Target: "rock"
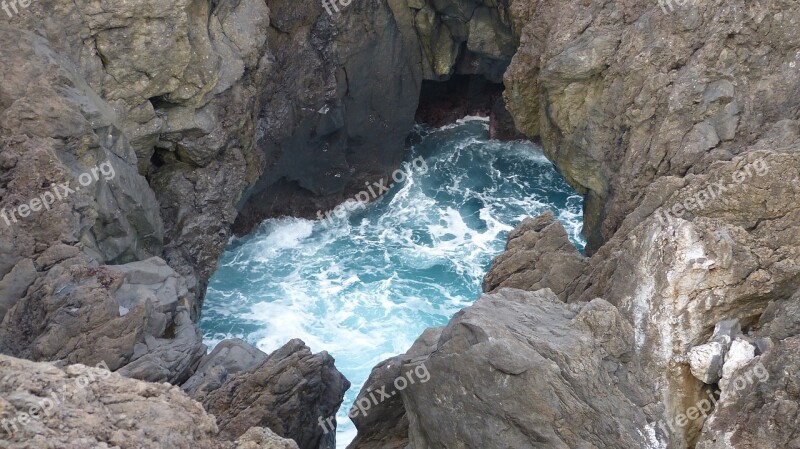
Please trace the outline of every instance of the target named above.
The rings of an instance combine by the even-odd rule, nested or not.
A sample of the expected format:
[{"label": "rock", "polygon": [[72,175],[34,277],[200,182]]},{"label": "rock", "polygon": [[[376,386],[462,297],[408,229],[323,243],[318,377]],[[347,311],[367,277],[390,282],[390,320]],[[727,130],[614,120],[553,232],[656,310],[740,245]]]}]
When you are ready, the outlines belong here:
[{"label": "rock", "polygon": [[696,446],[697,449],[795,448],[800,443],[796,434],[796,424],[800,419],[800,389],[797,384],[800,377],[800,337],[795,336],[783,340],[777,343],[774,348],[747,364],[740,366],[729,374],[737,380],[724,389],[713,415],[707,420]]},{"label": "rock", "polygon": [[707,384],[715,384],[721,379],[723,364],[726,352],[726,346],[718,342],[714,341],[709,343],[692,348],[689,352],[688,356],[692,374],[698,379]]},{"label": "rock", "polygon": [[[190,377],[196,364],[206,351],[199,328],[192,320],[187,304],[194,300],[191,296],[178,297],[174,295],[186,290],[177,274],[159,259],[152,259],[127,266],[107,266],[92,268],[85,256],[67,259],[36,280],[33,289],[11,309],[0,327],[0,351],[31,359],[95,364],[104,362],[113,370],[144,380],[181,383]],[[129,296],[136,291],[145,296]]]},{"label": "rock", "polygon": [[754,334],[758,336],[771,337],[775,339],[780,340],[796,335],[800,334],[800,292],[796,292],[791,298],[771,302],[760,317],[759,328]]},{"label": "rock", "polygon": [[290,449],[298,447],[291,441],[279,438],[268,429],[257,428],[249,429],[235,444],[218,438],[215,418],[178,388],[165,384],[153,384],[126,378],[101,368],[91,368],[81,365],[74,365],[61,369],[47,363],[36,363],[0,355],[0,431],[3,435],[3,448],[24,449],[37,447],[61,447],[67,449],[83,449],[91,447],[114,447],[122,449],[150,449],[156,447],[166,447],[180,449]]},{"label": "rock", "polygon": [[549,211],[535,219],[526,219],[514,230],[509,234],[506,251],[495,259],[483,282],[483,292],[492,292],[502,288],[513,288],[531,291],[547,288],[552,289],[561,299],[566,299],[570,286],[581,273],[585,266],[586,260],[569,240],[566,231],[561,223],[555,220],[553,213]]},{"label": "rock", "polygon": [[723,345],[726,351],[730,348],[732,341],[742,333],[740,324],[738,320],[734,319],[735,320],[724,320],[720,322],[715,326],[711,341],[715,341]]},{"label": "rock", "polygon": [[37,271],[32,260],[28,259],[23,259],[14,266],[0,281],[0,323],[8,310],[15,305],[17,301],[25,295],[28,288],[35,280],[37,276]]},{"label": "rock", "polygon": [[[358,430],[357,436],[347,448],[352,449],[378,448],[383,449],[403,449],[409,446],[409,424],[401,395],[389,393],[390,397],[375,404],[368,395],[372,392],[380,391],[387,392],[396,392],[395,380],[403,376],[402,369],[417,358],[429,356],[436,347],[444,328],[427,328],[404,355],[388,359],[374,367],[367,381],[360,392],[348,414]],[[370,404],[369,410],[363,411],[357,407],[363,400]]]},{"label": "rock", "polygon": [[755,357],[755,347],[743,339],[738,338],[732,342],[730,349],[727,353],[725,358],[725,362],[722,369],[722,378],[719,385],[724,389],[732,379],[733,373],[746,364]]},{"label": "rock", "polygon": [[250,429],[243,435],[235,441],[235,446],[231,449],[298,449],[297,444],[292,440],[282,438],[278,436],[268,428],[255,427]]},{"label": "rock", "polygon": [[[33,359],[92,364],[102,361],[130,375],[156,381],[185,382],[205,352],[197,325],[205,287],[229,238],[237,203],[247,186],[254,183],[264,166],[262,152],[254,151],[258,105],[269,64],[265,49],[269,10],[262,0],[246,0],[218,5],[184,0],[156,7],[145,0],[130,1],[110,8],[58,0],[46,4],[34,3],[0,31],[0,55],[9,63],[0,68],[0,134],[2,138],[0,196],[9,224],[0,218],[0,312],[8,317],[0,326],[0,352]],[[8,213],[40,196],[41,203],[63,184],[74,190],[23,220]],[[42,20],[56,13],[60,20]],[[90,174],[92,183],[82,185]]]},{"label": "rock", "polygon": [[136,344],[130,361],[117,372],[123,375],[134,378],[154,382],[167,382],[175,384],[181,384],[192,375],[197,362],[206,352],[206,347],[202,342],[202,333],[197,325],[191,321],[190,314],[187,309],[179,307],[174,316],[168,323],[169,327],[158,337],[151,334],[144,337],[144,341]]},{"label": "rock", "polygon": [[[775,104],[789,107],[800,82],[798,71],[785,61],[795,61],[797,38],[784,27],[798,18],[798,5],[785,0],[768,6],[738,3],[733,7],[723,0],[676,6],[667,11],[656,2],[633,1],[607,8],[596,2],[568,4],[556,1],[530,2],[519,0],[510,2],[509,9],[514,32],[519,34],[520,45],[504,78],[506,103],[519,128],[530,136],[541,135],[546,153],[573,186],[587,197],[584,233],[588,237],[587,254],[592,254],[615,234],[645,198],[645,190],[660,178],[706,173],[713,164],[750,151],[752,143],[767,136],[773,124],[797,118],[784,109],[774,109]],[[737,45],[766,46],[775,49],[768,55],[742,54],[732,50],[727,36],[737,36]],[[753,103],[749,101],[762,85],[775,86]]]},{"label": "rock", "polygon": [[[650,401],[638,382],[636,362],[628,357],[633,347],[633,331],[612,305],[599,299],[587,304],[570,306],[563,304],[549,289],[533,293],[501,288],[497,293],[482,296],[474,305],[458,313],[441,333],[440,339],[431,353],[403,364],[401,371],[424,365],[429,372],[429,381],[416,383],[401,391],[403,401],[409,424],[409,439],[412,447],[448,447],[454,442],[471,447],[532,447],[532,436],[538,444],[550,447],[579,447],[590,444],[612,447],[648,447],[648,416],[643,407]],[[565,425],[561,418],[570,416],[570,425]],[[380,447],[372,443],[352,447]]]},{"label": "rock", "polygon": [[282,437],[294,440],[301,449],[335,449],[335,432],[325,433],[318,422],[335,415],[350,384],[334,366],[334,359],[324,351],[314,356],[301,340],[292,340],[256,366],[229,377],[221,387],[211,391],[195,390],[192,397],[202,403],[205,409],[216,417],[220,430],[220,436],[232,441],[244,434],[250,427],[268,427]]},{"label": "rock", "polygon": [[209,392],[221,387],[228,377],[243,371],[247,371],[262,363],[269,356],[258,349],[239,339],[232,339],[223,341],[216,345],[211,353],[203,357],[193,376],[181,386],[188,394],[193,395],[196,390],[201,390],[205,392]]}]

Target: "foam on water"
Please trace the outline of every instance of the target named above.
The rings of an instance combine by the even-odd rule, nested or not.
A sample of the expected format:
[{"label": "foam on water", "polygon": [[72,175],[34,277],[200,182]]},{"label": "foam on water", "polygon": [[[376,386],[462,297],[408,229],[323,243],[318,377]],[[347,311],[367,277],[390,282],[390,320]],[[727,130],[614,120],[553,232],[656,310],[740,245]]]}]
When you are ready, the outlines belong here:
[{"label": "foam on water", "polygon": [[336,366],[353,384],[338,415],[337,445],[343,449],[353,438],[356,430],[346,415],[373,366],[386,358],[405,352],[426,327],[444,325],[458,311],[473,302],[480,293],[481,281],[493,258],[503,250],[507,233],[525,217],[535,216],[550,208],[563,223],[575,245],[583,249],[581,197],[575,194],[536,147],[524,142],[502,143],[488,139],[488,125],[484,119],[469,118],[438,130],[417,130],[408,160],[423,156],[429,171],[412,171],[407,181],[397,186],[379,200],[325,226],[309,220],[290,218],[267,220],[250,236],[232,241],[210,283],[201,323],[209,347],[226,338],[243,338],[269,354],[292,338],[301,338],[315,352],[326,350],[336,358]]}]

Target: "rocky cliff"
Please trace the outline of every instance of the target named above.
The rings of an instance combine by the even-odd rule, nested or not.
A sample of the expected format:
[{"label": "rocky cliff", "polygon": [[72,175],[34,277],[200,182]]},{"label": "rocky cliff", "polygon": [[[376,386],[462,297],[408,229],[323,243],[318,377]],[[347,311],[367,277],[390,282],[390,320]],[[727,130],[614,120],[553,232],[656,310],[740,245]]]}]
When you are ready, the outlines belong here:
[{"label": "rocky cliff", "polygon": [[[678,2],[652,0],[560,2],[553,0],[355,0],[346,6],[313,1],[101,0],[86,2],[39,0],[0,13],[0,258],[0,353],[37,361],[106,366],[113,371],[136,379],[180,385],[216,415],[219,427],[182,395],[173,405],[200,429],[185,441],[232,440],[244,434],[267,442],[266,426],[306,448],[334,447],[316,421],[334,414],[348,385],[326,353],[316,354],[296,340],[270,356],[234,341],[207,356],[197,324],[208,279],[232,233],[247,233],[265,217],[283,214],[313,217],[397,167],[421,97],[460,77],[479,77],[490,93],[503,81],[505,104],[518,130],[541,141],[547,155],[584,198],[588,258],[573,250],[562,229],[549,215],[523,222],[483,283],[487,294],[441,329],[428,331],[408,353],[376,367],[368,386],[378,390],[410,367],[427,366],[432,381],[415,385],[355,422],[361,431],[353,447],[701,447],[793,447],[791,425],[797,407],[795,342],[798,331],[797,149],[800,145],[798,4],[794,0]],[[59,368],[5,359],[0,376],[26,370],[61,379]],[[115,400],[114,382],[75,407],[84,408]],[[154,384],[132,383],[124,388],[157,389],[146,395],[176,395]],[[74,429],[73,416],[54,418],[52,429]],[[96,441],[115,442],[99,421]],[[14,383],[13,391],[37,391],[41,386]],[[54,430],[45,437],[54,442],[72,435]],[[509,122],[493,102],[494,123]],[[2,409],[22,410],[30,397]],[[152,416],[164,417],[171,410],[157,408]],[[116,439],[134,438],[121,427]]]},{"label": "rocky cliff", "polygon": [[[497,258],[483,285],[489,294],[453,319],[424,355],[417,346],[400,361],[429,364],[432,382],[404,392],[402,401],[381,412],[395,427],[355,421],[362,436],[352,447],[377,447],[388,438],[415,447],[588,447],[719,448],[790,447],[797,442],[790,423],[796,420],[798,371],[790,353],[797,335],[798,261],[797,184],[800,119],[795,99],[799,85],[800,43],[794,30],[800,18],[797,2],[588,2],[565,3],[545,0],[512,2],[509,11],[521,44],[504,78],[506,103],[521,131],[541,137],[546,154],[584,196],[588,258],[577,255],[551,216],[525,222],[509,236],[507,252]],[[567,309],[556,314],[565,324],[549,322],[552,312],[526,312],[541,305],[542,288],[554,290]],[[585,323],[591,332],[582,335],[574,320],[597,303],[605,305]],[[377,368],[366,388],[379,386],[384,372]],[[563,388],[539,370],[550,365]],[[578,355],[586,342],[594,342],[593,356]],[[587,398],[582,392],[597,379],[604,379]],[[539,364],[524,364],[528,353],[538,353]],[[554,339],[565,339],[566,346],[557,350]],[[568,367],[572,360],[582,361],[578,369]],[[618,338],[614,351],[605,345]]]}]

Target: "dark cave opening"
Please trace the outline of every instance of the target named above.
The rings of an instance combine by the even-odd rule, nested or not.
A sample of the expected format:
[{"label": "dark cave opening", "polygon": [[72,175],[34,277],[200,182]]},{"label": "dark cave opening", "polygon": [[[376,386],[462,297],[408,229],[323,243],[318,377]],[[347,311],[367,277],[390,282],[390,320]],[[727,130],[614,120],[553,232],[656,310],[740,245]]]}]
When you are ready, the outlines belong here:
[{"label": "dark cave opening", "polygon": [[445,81],[424,80],[422,84],[418,108],[415,116],[416,122],[432,127],[439,127],[453,123],[466,116],[478,116],[490,118],[490,129],[491,137],[501,140],[527,139],[516,130],[513,119],[506,109],[503,99],[504,84],[494,82],[481,75],[469,74],[467,75],[454,75]]}]

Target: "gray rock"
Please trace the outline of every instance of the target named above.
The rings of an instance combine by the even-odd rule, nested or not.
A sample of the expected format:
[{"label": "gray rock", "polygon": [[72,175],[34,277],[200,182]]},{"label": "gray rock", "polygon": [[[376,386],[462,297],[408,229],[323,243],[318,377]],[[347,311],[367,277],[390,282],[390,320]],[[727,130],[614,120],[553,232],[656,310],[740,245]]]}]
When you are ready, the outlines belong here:
[{"label": "gray rock", "polygon": [[238,339],[232,339],[223,341],[216,345],[211,353],[202,358],[193,376],[182,385],[183,390],[192,395],[198,390],[209,392],[221,387],[228,377],[243,371],[247,371],[262,363],[268,356],[263,352],[243,341]]},{"label": "gray rock", "polygon": [[[357,436],[347,448],[352,449],[362,448],[403,449],[409,445],[409,424],[401,395],[389,393],[391,397],[376,403],[370,399],[369,394],[376,391],[391,392],[396,392],[395,380],[403,375],[402,368],[416,359],[427,357],[435,350],[444,328],[427,328],[404,355],[388,359],[375,366],[348,414],[358,430]],[[370,403],[370,409],[362,412],[357,406],[361,400]]]},{"label": "gray rock", "polygon": [[13,269],[0,280],[0,323],[7,311],[16,304],[17,301],[24,296],[28,288],[36,279],[37,275],[37,271],[32,260],[28,259],[22,259],[14,265]]},{"label": "gray rock", "polygon": [[[400,371],[423,364],[430,373],[428,382],[417,382],[400,392],[409,424],[410,447],[448,447],[456,440],[466,447],[582,447],[589,444],[610,447],[648,447],[648,417],[643,408],[649,401],[639,385],[636,362],[628,358],[633,348],[633,333],[631,327],[609,303],[598,299],[590,303],[571,306],[565,305],[548,289],[533,293],[510,289],[500,289],[497,293],[482,296],[474,305],[458,313],[443,331],[437,345],[430,354],[404,363]],[[381,447],[372,441],[352,447]],[[386,370],[379,370],[372,375],[385,376]],[[570,424],[566,426],[561,417],[568,415]]]},{"label": "gray rock", "polygon": [[797,448],[796,424],[800,419],[800,394],[798,388],[798,376],[800,372],[800,337],[794,336],[778,342],[773,349],[731,373],[733,379],[739,379],[724,390],[716,408],[705,424],[696,446],[696,449]]},{"label": "gray rock", "polygon": [[192,397],[203,404],[204,408],[216,417],[221,437],[233,440],[244,434],[250,427],[268,427],[280,436],[294,440],[301,449],[335,449],[335,432],[325,433],[319,423],[335,415],[350,384],[334,366],[334,359],[325,352],[313,355],[301,340],[292,340],[255,367],[232,376],[220,387],[211,391],[195,390]]},{"label": "gray rock", "polygon": [[770,302],[761,316],[760,315],[759,327],[754,334],[761,337],[771,337],[775,339],[780,340],[796,335],[800,334],[800,292],[796,292],[791,298]]},{"label": "gray rock", "polygon": [[566,300],[570,286],[582,272],[587,261],[569,240],[563,225],[555,219],[553,213],[549,211],[535,219],[526,219],[514,230],[509,234],[506,251],[495,259],[483,282],[483,292],[492,292],[502,288],[512,288],[533,291],[545,288],[551,289],[562,299]]},{"label": "gray rock", "polygon": [[726,351],[729,349],[732,341],[742,333],[741,326],[738,320],[734,319],[732,320],[724,320],[720,322],[715,326],[711,341],[715,341],[723,345]]}]

